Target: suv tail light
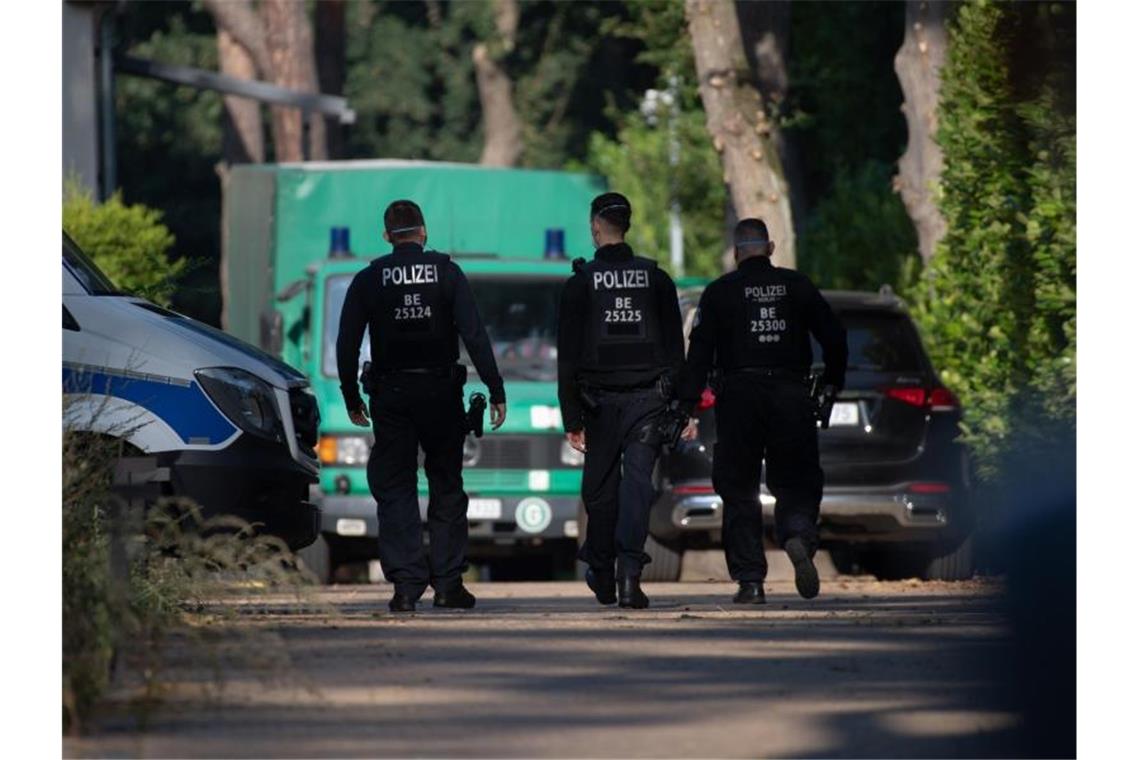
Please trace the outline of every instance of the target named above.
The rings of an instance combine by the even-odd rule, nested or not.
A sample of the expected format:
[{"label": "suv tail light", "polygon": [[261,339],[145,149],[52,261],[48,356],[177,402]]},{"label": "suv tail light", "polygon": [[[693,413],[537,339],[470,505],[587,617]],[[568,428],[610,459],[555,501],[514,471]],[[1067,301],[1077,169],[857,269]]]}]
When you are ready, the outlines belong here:
[{"label": "suv tail light", "polygon": [[907,490],[911,493],[918,494],[943,494],[948,493],[952,490],[949,484],[942,482],[916,482],[910,484]]},{"label": "suv tail light", "polygon": [[716,401],[715,393],[709,388],[706,387],[703,391],[696,407],[697,411],[704,411],[714,406]]},{"label": "suv tail light", "polygon": [[892,387],[885,389],[885,394],[889,397],[903,402],[909,405],[920,407],[925,406],[927,393],[924,388],[912,386],[904,387]]},{"label": "suv tail light", "polygon": [[930,407],[932,411],[949,411],[958,408],[959,402],[952,392],[943,387],[937,387],[928,392],[926,389],[913,386],[889,387],[884,390],[885,395],[890,398],[901,401],[909,405],[917,407]]},{"label": "suv tail light", "polygon": [[959,402],[955,395],[949,390],[943,387],[937,387],[932,390],[930,394],[929,403],[934,411],[947,411],[955,409],[959,407]]}]

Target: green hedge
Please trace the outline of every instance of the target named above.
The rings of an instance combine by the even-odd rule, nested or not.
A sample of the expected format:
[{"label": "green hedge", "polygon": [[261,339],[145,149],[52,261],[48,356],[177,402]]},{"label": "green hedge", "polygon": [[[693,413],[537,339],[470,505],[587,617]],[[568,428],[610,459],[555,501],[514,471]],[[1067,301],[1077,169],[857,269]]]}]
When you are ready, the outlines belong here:
[{"label": "green hedge", "polygon": [[[1075,113],[1069,98],[1071,74],[1067,66],[1067,9],[1035,4],[1004,4],[975,0],[962,5],[952,28],[942,87],[938,137],[945,159],[940,188],[940,207],[948,222],[948,232],[909,297],[942,380],[961,397],[964,408],[964,439],[974,452],[978,473],[985,482],[996,480],[1012,455],[1064,450],[1070,443],[1075,415],[1076,248],[1075,243]],[[1028,56],[1026,39],[1049,39],[1056,56]]]},{"label": "green hedge", "polygon": [[119,192],[102,204],[96,203],[91,194],[75,182],[68,182],[65,188],[63,208],[63,228],[95,262],[119,289],[168,305],[178,280],[189,268],[189,260],[180,258],[171,259],[168,254],[175,242],[173,235],[162,222],[162,213],[142,205],[125,205]]}]

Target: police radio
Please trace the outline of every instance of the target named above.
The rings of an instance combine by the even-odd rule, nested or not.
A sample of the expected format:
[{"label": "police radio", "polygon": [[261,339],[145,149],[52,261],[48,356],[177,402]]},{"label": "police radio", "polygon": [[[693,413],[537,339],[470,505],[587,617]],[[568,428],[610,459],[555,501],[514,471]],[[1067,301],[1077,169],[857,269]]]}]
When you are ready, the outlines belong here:
[{"label": "police radio", "polygon": [[831,415],[836,399],[836,391],[835,386],[823,383],[822,374],[815,374],[810,377],[809,394],[812,401],[814,415],[817,421],[817,426],[822,429],[829,429]]},{"label": "police radio", "polygon": [[477,392],[473,392],[469,398],[469,407],[466,413],[466,419],[468,430],[473,433],[476,438],[481,438],[484,433],[484,413],[487,406],[486,398],[484,394]]}]

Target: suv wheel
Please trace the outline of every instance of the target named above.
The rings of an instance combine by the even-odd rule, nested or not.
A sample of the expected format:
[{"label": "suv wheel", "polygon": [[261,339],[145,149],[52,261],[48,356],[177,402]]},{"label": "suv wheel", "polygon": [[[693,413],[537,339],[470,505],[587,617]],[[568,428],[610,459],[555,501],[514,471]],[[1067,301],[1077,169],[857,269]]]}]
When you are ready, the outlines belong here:
[{"label": "suv wheel", "polygon": [[[936,553],[929,557],[924,578],[930,580],[953,581],[967,580],[973,577],[975,568],[974,563],[973,538],[972,534],[966,536],[959,544],[940,556]],[[946,551],[947,547],[943,545],[939,545],[942,551]]]}]

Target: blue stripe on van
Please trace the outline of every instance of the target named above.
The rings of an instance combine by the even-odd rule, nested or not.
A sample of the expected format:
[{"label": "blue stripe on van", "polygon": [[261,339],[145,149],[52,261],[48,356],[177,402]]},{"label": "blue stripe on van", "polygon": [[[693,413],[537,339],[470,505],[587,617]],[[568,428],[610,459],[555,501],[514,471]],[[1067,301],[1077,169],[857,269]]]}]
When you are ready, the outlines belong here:
[{"label": "blue stripe on van", "polygon": [[238,429],[225,418],[209,400],[195,380],[185,384],[138,377],[130,377],[92,369],[79,369],[63,366],[63,389],[65,394],[91,394],[119,398],[143,407],[168,424],[185,443],[214,444],[224,442]]}]

